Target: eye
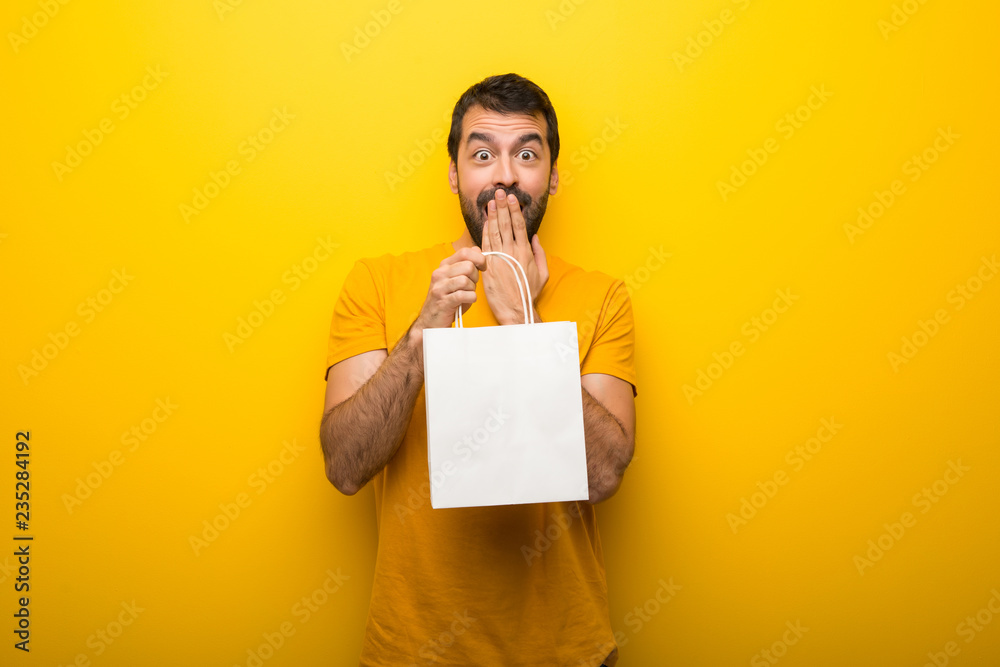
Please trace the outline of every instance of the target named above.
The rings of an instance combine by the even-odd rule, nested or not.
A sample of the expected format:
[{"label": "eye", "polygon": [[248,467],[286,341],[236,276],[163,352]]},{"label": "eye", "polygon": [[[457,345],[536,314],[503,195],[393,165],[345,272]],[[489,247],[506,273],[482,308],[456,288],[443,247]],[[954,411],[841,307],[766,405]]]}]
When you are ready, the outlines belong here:
[{"label": "eye", "polygon": [[484,150],[478,150],[474,155],[474,156],[477,160],[480,156],[486,156],[482,159],[484,160],[489,158],[489,154],[488,151]]},{"label": "eye", "polygon": [[534,152],[527,149],[523,149],[519,154],[521,158],[525,160],[531,160],[534,156]]}]

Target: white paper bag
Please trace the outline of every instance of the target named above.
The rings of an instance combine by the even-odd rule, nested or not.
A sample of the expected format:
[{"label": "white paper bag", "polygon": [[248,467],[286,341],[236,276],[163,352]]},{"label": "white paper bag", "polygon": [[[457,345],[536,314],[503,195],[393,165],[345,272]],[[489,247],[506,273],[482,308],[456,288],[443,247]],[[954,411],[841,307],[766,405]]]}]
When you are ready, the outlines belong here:
[{"label": "white paper bag", "polygon": [[530,289],[522,266],[510,255],[500,252],[485,252],[500,256],[524,281],[525,289],[517,281],[527,324],[462,328],[461,307],[456,312],[455,328],[432,328],[423,330],[424,373],[431,508],[446,508],[582,500],[589,497],[576,322],[534,322]]}]

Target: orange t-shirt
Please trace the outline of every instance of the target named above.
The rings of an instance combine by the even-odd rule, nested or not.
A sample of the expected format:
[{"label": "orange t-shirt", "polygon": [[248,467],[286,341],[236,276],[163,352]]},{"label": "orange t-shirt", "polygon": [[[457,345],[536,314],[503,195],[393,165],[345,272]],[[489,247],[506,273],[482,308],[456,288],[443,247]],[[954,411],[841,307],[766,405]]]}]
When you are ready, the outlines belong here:
[{"label": "orange t-shirt", "polygon": [[[616,647],[610,622],[604,562],[594,506],[584,501],[441,509],[431,509],[427,449],[426,409],[421,388],[402,443],[385,467],[372,479],[379,536],[373,590],[359,665],[377,667],[424,665],[507,667],[514,665],[599,665]],[[392,350],[417,316],[426,298],[431,272],[455,251],[449,241],[424,250],[357,260],[346,278],[333,312],[327,367],[363,352],[378,349]],[[577,321],[581,372],[610,374],[629,382],[636,396],[633,318],[630,299],[623,281],[597,271],[585,271],[547,253],[550,276],[534,305],[543,321]],[[476,302],[462,315],[464,327],[497,326],[479,279]]]}]

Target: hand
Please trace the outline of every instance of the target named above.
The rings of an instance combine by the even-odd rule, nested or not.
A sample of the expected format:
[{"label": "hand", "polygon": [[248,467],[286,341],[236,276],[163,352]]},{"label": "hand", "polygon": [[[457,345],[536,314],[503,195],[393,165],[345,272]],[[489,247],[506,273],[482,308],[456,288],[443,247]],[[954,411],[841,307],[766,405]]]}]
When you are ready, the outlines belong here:
[{"label": "hand", "polygon": [[[533,300],[537,298],[549,277],[545,253],[536,234],[528,241],[525,222],[516,197],[509,195],[502,189],[497,189],[495,199],[489,203],[487,216],[482,235],[483,252],[501,251],[516,258],[523,268],[528,280],[528,286]],[[484,290],[489,306],[500,325],[528,322],[520,304],[520,298],[514,274],[517,269],[508,265],[503,259],[495,256],[485,256],[488,268],[483,273]]]},{"label": "hand", "polygon": [[480,271],[485,271],[487,267],[486,258],[478,247],[462,248],[441,262],[440,266],[431,273],[431,281],[425,301],[418,315],[410,329],[413,333],[422,335],[422,330],[426,328],[448,328],[454,320],[456,308],[461,307],[463,314],[476,300],[476,285]]}]

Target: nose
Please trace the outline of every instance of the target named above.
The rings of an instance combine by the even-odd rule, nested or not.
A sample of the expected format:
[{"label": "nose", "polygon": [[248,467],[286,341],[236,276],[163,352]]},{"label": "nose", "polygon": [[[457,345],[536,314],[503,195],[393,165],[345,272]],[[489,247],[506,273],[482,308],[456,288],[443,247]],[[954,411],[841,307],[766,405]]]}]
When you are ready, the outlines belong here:
[{"label": "nose", "polygon": [[495,163],[495,171],[493,178],[495,187],[499,187],[508,188],[517,183],[517,177],[512,158],[508,155],[502,155]]}]

